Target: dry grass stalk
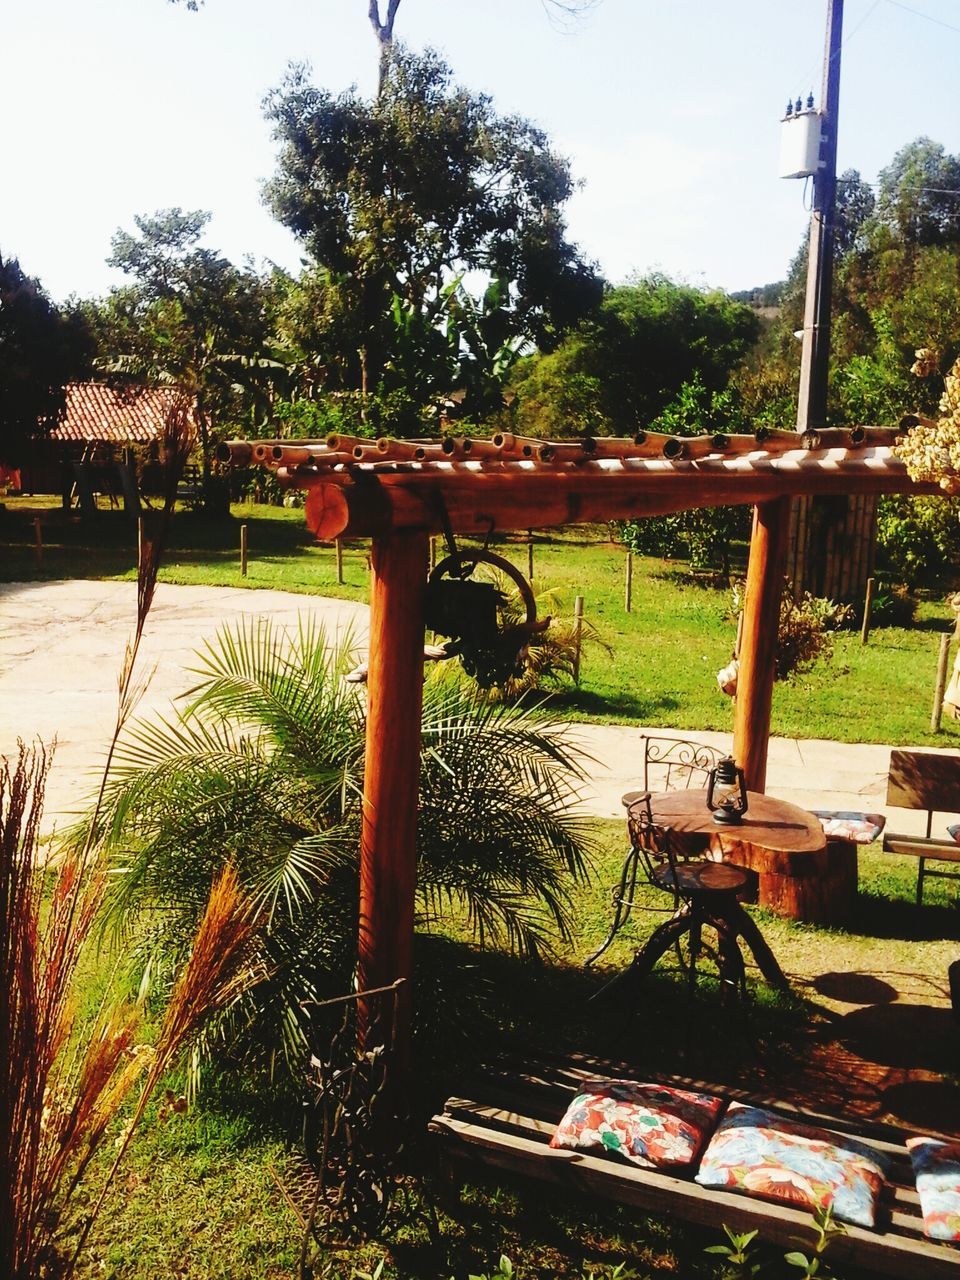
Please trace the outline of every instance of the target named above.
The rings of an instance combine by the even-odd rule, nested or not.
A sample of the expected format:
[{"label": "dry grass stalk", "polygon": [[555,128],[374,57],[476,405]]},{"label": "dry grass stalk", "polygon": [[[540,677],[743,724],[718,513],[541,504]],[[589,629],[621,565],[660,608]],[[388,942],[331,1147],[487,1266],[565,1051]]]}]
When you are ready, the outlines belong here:
[{"label": "dry grass stalk", "polygon": [[87,1238],[90,1227],[102,1207],[107,1190],[127,1150],[156,1086],[189,1040],[199,1032],[208,1018],[237,998],[260,973],[247,961],[257,922],[249,902],[241,892],[235,868],[228,863],[213,883],[205,911],[197,930],[190,955],[174,985],[135,1110],[126,1128],[114,1161],[95,1204],[83,1228],[67,1273],[72,1270]]},{"label": "dry grass stalk", "polygon": [[[42,745],[30,750],[21,743],[16,761],[0,760],[0,1277],[23,1280],[70,1274],[79,1249],[65,1267],[57,1245],[61,1212],[132,1088],[150,1066],[149,1082],[159,1078],[152,1050],[134,1046],[140,1023],[139,1011],[128,1005],[103,1011],[85,1044],[70,1051],[76,1028],[74,986],[80,958],[102,901],[105,876],[96,856],[102,796],[118,739],[145,686],[135,681],[137,654],[155,590],[163,546],[174,506],[177,485],[194,439],[188,403],[181,398],[166,415],[162,440],[165,480],[164,503],[140,545],[136,626],[121,667],[116,720],[97,802],[86,836],[65,852],[55,872],[50,900],[44,898],[45,876],[40,857],[40,825],[50,757]],[[181,1017],[165,1042],[164,1069],[201,1015],[203,994],[197,977],[191,983],[190,1019]],[[218,916],[227,936],[226,957],[236,957],[235,931],[225,919],[221,892]],[[223,966],[209,975],[214,999],[222,996]],[[139,1120],[146,1102],[143,1096],[136,1112]]]}]

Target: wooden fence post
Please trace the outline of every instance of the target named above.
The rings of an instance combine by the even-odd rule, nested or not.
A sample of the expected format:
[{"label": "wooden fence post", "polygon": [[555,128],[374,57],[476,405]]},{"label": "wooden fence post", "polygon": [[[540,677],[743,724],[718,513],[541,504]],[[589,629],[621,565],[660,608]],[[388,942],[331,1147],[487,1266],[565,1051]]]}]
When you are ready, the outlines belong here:
[{"label": "wooden fence post", "polygon": [[574,657],[573,661],[575,682],[579,687],[580,677],[582,634],[582,625],[584,606],[584,598],[579,595],[575,598],[574,613]]},{"label": "wooden fence post", "polygon": [[344,583],[343,562],[343,546],[342,539],[338,537],[335,542],[337,582],[342,585]]},{"label": "wooden fence post", "polygon": [[867,645],[870,628],[871,614],[875,589],[875,577],[869,577],[867,581],[861,635],[861,645]]},{"label": "wooden fence post", "polygon": [[932,732],[940,731],[944,694],[946,685],[950,648],[952,638],[950,633],[942,633],[940,640],[936,683],[930,727]]},{"label": "wooden fence post", "polygon": [[247,526],[245,523],[240,526],[240,566],[241,576],[247,576],[248,547],[247,536]]},{"label": "wooden fence post", "polygon": [[527,576],[529,581],[532,581],[534,577],[534,547],[532,530],[528,530],[527,546],[528,556],[528,569]]},{"label": "wooden fence post", "polygon": [[632,612],[632,582],[633,574],[632,551],[628,549],[626,558],[625,581],[625,591],[624,606],[626,614]]},{"label": "wooden fence post", "polygon": [[37,567],[41,568],[43,564],[43,544],[41,522],[40,516],[35,516],[33,522],[35,537],[35,546]]}]

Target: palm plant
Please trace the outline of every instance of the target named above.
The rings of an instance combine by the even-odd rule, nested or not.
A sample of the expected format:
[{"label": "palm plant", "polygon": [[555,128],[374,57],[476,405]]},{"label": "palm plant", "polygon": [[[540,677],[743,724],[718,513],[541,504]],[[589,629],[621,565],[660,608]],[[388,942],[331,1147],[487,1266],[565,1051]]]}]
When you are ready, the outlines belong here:
[{"label": "palm plant", "polygon": [[[114,864],[107,901],[110,918],[120,929],[139,923],[147,960],[159,974],[179,961],[217,868],[230,861],[263,921],[257,937],[264,977],[220,1025],[220,1035],[251,1056],[273,1056],[281,1044],[290,1064],[300,1062],[311,1035],[311,1002],[342,992],[350,984],[356,953],[359,835],[365,711],[355,688],[341,679],[354,663],[349,638],[330,645],[322,629],[304,621],[293,634],[262,620],[223,629],[198,655],[197,682],[174,717],[131,725],[116,755],[104,797],[99,835]],[[429,930],[451,909],[470,923],[479,941],[505,942],[518,952],[539,953],[567,931],[570,887],[585,871],[590,846],[583,820],[571,811],[581,770],[560,726],[537,708],[492,706],[460,683],[440,676],[429,679],[424,695],[422,772],[418,837],[420,926]]]}]

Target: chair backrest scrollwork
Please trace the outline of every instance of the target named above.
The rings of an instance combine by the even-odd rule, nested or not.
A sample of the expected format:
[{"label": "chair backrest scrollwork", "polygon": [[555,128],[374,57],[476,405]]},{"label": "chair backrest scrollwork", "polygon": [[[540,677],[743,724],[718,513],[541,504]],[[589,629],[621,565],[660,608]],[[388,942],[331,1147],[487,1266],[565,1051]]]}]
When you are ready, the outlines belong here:
[{"label": "chair backrest scrollwork", "polygon": [[643,790],[648,791],[665,791],[687,789],[694,787],[706,787],[708,774],[727,753],[717,748],[692,741],[660,736],[642,735],[643,757]]}]

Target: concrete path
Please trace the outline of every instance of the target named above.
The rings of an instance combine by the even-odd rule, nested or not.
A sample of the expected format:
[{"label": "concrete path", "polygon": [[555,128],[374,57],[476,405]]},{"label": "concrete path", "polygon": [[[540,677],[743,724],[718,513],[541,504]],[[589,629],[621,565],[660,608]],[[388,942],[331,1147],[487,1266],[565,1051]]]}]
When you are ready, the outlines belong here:
[{"label": "concrete path", "polygon": [[[47,828],[77,811],[94,783],[115,718],[117,673],[135,621],[136,589],[133,583],[69,581],[52,583],[0,584],[0,755],[14,752],[18,738],[57,738],[58,745],[47,793]],[[276,624],[295,625],[299,614],[310,614],[336,635],[349,629],[362,643],[366,632],[367,606],[350,602],[274,591],[159,585],[141,650],[141,673],[156,668],[139,713],[167,712],[171,700],[190,686],[194,651],[223,624],[243,616],[269,615]],[[808,808],[883,810],[890,746],[842,744],[827,741],[774,739],[770,745],[767,790]],[[597,816],[621,818],[620,795],[638,785],[637,729],[633,726],[573,725],[572,735],[592,759],[582,798],[586,811]],[[676,735],[729,749],[732,740],[728,734],[683,732]],[[897,830],[919,830],[917,816],[897,814]]]},{"label": "concrete path", "polygon": [[[136,621],[136,587],[134,583],[75,580],[50,583],[0,584],[0,756],[15,752],[18,738],[58,741],[46,794],[45,829],[61,824],[79,810],[97,782],[116,717],[118,672]],[[354,633],[361,642],[366,638],[367,607],[353,602],[267,590],[159,585],[141,645],[139,673],[154,672],[137,714],[169,713],[171,701],[191,686],[195,651],[223,625],[242,617],[267,615],[278,625],[296,626],[299,615],[311,615],[332,634]]]}]

